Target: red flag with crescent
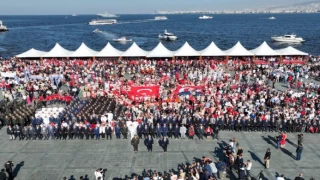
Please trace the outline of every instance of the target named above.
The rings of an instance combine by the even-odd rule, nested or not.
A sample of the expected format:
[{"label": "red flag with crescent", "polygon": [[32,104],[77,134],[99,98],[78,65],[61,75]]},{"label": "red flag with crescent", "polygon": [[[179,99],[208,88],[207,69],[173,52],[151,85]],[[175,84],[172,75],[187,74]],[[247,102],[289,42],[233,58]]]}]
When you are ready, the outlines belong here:
[{"label": "red flag with crescent", "polygon": [[159,86],[131,86],[131,90],[130,92],[131,96],[139,97],[140,96],[152,96],[159,97]]}]

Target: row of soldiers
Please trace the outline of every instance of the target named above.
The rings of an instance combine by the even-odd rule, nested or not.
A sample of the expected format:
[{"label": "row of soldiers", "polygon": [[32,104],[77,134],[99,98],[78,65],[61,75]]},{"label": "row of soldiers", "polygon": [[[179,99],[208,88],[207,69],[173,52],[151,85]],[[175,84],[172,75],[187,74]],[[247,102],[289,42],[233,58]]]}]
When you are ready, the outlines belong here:
[{"label": "row of soldiers", "polygon": [[[15,139],[19,138],[19,140],[37,140],[35,139],[43,140],[41,139],[48,140],[49,138],[54,139],[58,139],[62,140],[71,139],[87,139],[91,138],[92,139],[97,138],[95,139],[100,139],[100,137],[106,137],[111,140],[113,132],[112,128],[108,125],[104,126],[103,134],[100,129],[103,127],[93,127],[85,125],[75,125],[71,126],[67,125],[60,125],[62,126],[54,125],[55,126],[50,125],[48,126],[44,124],[40,125],[36,125],[36,127],[31,126],[20,126],[17,124],[13,126],[9,125],[7,129],[7,133],[10,139]],[[128,129],[129,128],[123,127],[120,133],[122,133],[125,139],[127,139]],[[117,138],[118,136],[116,132]]]},{"label": "row of soldiers", "polygon": [[1,111],[0,114],[0,119],[1,123],[3,126],[8,125],[13,125],[17,124],[22,125],[27,125],[31,123],[31,118],[35,113],[35,109],[29,106],[26,106],[24,103],[15,101],[17,102],[12,104],[13,109],[12,110],[8,109],[10,107],[5,106],[5,110]]},{"label": "row of soldiers", "polygon": [[299,132],[309,132],[310,127],[311,128],[320,130],[320,121],[315,119],[311,120],[307,120],[303,118],[299,120],[298,119],[292,120],[279,120],[281,119],[273,120],[268,120],[246,119],[231,120],[217,119],[219,120],[215,123],[221,130],[238,131],[277,131],[294,132],[292,133]]}]

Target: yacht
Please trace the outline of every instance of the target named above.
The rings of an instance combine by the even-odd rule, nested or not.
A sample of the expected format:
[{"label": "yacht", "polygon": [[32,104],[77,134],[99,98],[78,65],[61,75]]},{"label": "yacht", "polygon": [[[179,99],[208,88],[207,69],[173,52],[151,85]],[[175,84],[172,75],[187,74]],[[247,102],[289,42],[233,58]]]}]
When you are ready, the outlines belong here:
[{"label": "yacht", "polygon": [[72,14],[73,17],[77,16],[77,14]]},{"label": "yacht", "polygon": [[175,35],[172,33],[168,33],[167,30],[165,30],[163,35],[160,34],[159,37],[160,41],[161,40],[173,41],[177,39],[177,36],[173,36]]},{"label": "yacht", "polygon": [[96,29],[92,32],[97,33],[101,33],[102,31],[98,29]]},{"label": "yacht", "polygon": [[156,16],[154,20],[167,20],[167,17],[165,16]]},{"label": "yacht", "polygon": [[202,15],[204,16],[200,16],[199,19],[212,19],[214,17],[210,16]]},{"label": "yacht", "polygon": [[0,21],[0,32],[8,31],[7,27],[3,25],[1,19]]},{"label": "yacht", "polygon": [[113,40],[113,41],[122,43],[131,42],[132,42],[132,39],[128,39],[125,37],[120,37],[122,38],[114,39]]},{"label": "yacht", "polygon": [[267,19],[271,20],[275,20],[277,18],[273,17],[270,17]]},{"label": "yacht", "polygon": [[108,25],[117,23],[117,20],[113,19],[102,19],[98,20],[93,20],[89,22],[89,25]]},{"label": "yacht", "polygon": [[112,18],[119,17],[117,15],[108,13],[109,12],[106,12],[97,14],[99,16],[105,18]]},{"label": "yacht", "polygon": [[296,35],[292,34],[293,35],[276,36],[271,37],[272,40],[278,42],[296,43],[300,43],[305,41],[304,39],[300,37],[296,37]]}]

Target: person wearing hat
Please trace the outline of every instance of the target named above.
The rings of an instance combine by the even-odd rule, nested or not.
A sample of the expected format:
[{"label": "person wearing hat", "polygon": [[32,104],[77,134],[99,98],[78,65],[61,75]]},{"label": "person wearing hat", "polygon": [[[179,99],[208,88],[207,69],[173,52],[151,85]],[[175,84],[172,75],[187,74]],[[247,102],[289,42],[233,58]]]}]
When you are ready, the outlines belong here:
[{"label": "person wearing hat", "polygon": [[127,139],[128,131],[128,126],[127,128],[126,124],[123,124],[122,128],[121,126],[121,132],[123,136],[123,139]]},{"label": "person wearing hat", "polygon": [[133,140],[132,138],[131,142],[132,147],[133,145],[134,151],[138,151],[139,139],[137,135],[134,135]]}]

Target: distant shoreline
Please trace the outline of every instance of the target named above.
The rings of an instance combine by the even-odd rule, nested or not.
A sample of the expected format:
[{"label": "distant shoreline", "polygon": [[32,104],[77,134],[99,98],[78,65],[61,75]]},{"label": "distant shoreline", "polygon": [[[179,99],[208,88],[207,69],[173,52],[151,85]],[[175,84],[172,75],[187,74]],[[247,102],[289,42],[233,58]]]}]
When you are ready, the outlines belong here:
[{"label": "distant shoreline", "polygon": [[[123,14],[115,14],[118,15],[201,15],[205,14],[218,15],[247,15],[266,14],[304,14],[320,14],[320,12],[292,12],[288,13],[284,12],[278,13],[207,13],[203,12],[205,13],[173,13],[157,14],[153,13],[139,14],[135,13]],[[0,14],[0,16],[72,16],[72,14],[26,14],[28,15],[22,14],[9,15],[7,14]],[[77,14],[77,16],[98,16],[95,14]]]}]

